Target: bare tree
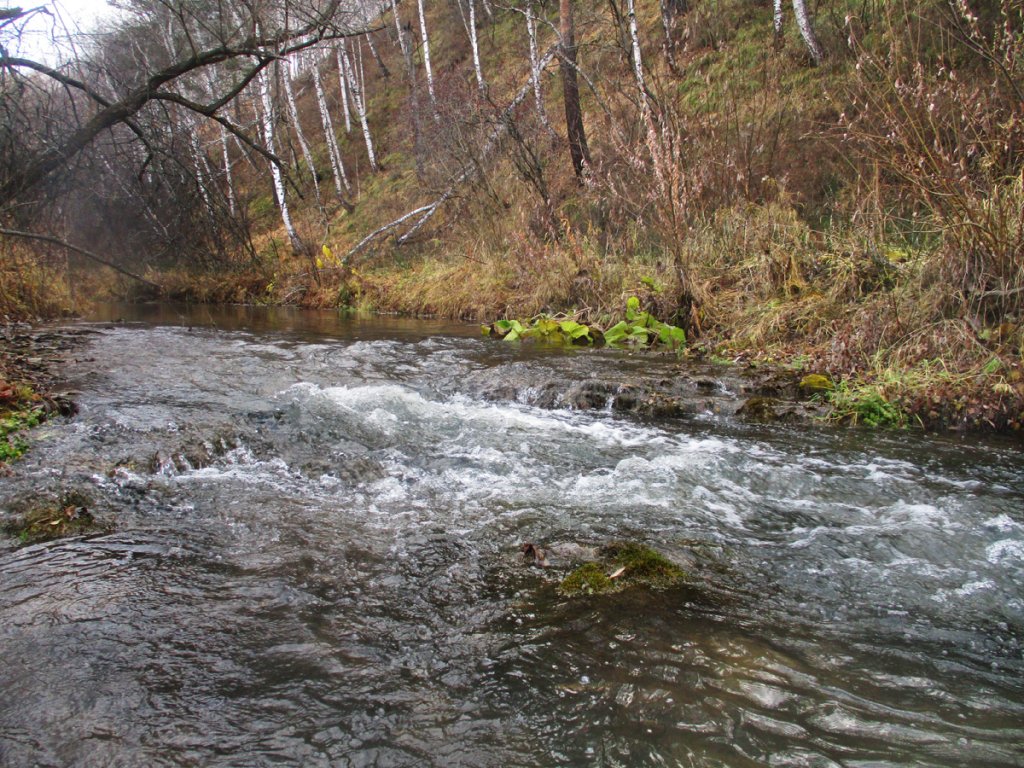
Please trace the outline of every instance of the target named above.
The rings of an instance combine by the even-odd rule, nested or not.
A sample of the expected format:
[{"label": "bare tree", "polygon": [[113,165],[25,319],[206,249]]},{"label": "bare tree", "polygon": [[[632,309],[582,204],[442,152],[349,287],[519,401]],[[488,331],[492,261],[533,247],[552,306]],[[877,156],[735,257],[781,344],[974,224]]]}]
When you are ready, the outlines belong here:
[{"label": "bare tree", "polygon": [[286,58],[280,72],[284,86],[289,116],[304,160],[311,176],[317,205],[322,209],[322,201],[316,167],[313,159],[313,155],[302,127],[298,108],[292,83],[292,73],[295,62]]},{"label": "bare tree", "polygon": [[[824,62],[825,56],[808,13],[805,0],[792,0],[794,13],[801,35],[816,66],[820,66]],[[783,0],[773,0],[773,24],[775,43],[777,47],[781,44],[784,28],[784,21]]]},{"label": "bare tree", "polygon": [[[0,207],[5,207],[62,168],[100,135],[118,125],[125,125],[143,145],[148,138],[134,120],[141,110],[157,103],[175,104],[219,123],[252,149],[269,155],[224,114],[224,109],[276,59],[305,49],[327,39],[335,39],[365,32],[365,23],[356,31],[350,17],[341,11],[341,0],[305,4],[297,0],[276,8],[279,13],[268,13],[274,26],[261,34],[255,12],[242,23],[221,13],[213,21],[193,15],[186,4],[165,0],[178,27],[174,30],[186,43],[180,56],[150,63],[141,75],[124,74],[120,91],[114,92],[36,61],[8,55],[4,45],[0,51],[0,75],[12,82],[26,83],[25,72],[41,76],[67,96],[61,107],[71,118],[60,133],[55,130],[43,140],[30,133],[20,136],[15,144],[5,148],[4,166],[0,171]],[[189,85],[191,76],[218,64],[229,61],[238,62],[232,77],[222,79],[218,93],[197,101]],[[6,88],[2,95],[6,112],[30,108],[28,103],[19,100],[19,91]],[[138,51],[126,47],[125,57],[132,57]],[[56,94],[47,97],[53,105],[58,98]],[[33,84],[34,99],[41,86]],[[144,42],[132,43],[137,50]]]},{"label": "bare tree", "polygon": [[550,130],[550,124],[544,106],[543,97],[540,80],[540,70],[538,56],[536,21],[533,12],[533,0],[527,0],[524,9],[527,29],[531,70],[531,83],[534,94],[535,106],[540,122],[546,129]]},{"label": "bare tree", "polygon": [[563,87],[563,97],[570,154],[575,174],[578,179],[583,179],[585,166],[591,162],[584,127],[577,75],[577,49],[575,39],[574,21],[571,0],[559,0],[560,22],[560,70]]},{"label": "bare tree", "polygon": [[344,40],[342,40],[339,49],[345,79],[360,121],[368,158],[371,168],[375,171],[379,170],[373,142],[368,123],[366,107],[363,88],[363,84],[358,81]]},{"label": "bare tree", "polygon": [[[280,164],[272,161],[270,165],[275,196],[286,233],[295,251],[302,252],[306,250],[293,224],[287,200],[286,191]],[[269,78],[265,71],[261,71],[258,78],[258,82],[262,109],[262,132],[264,144],[270,153],[275,153],[274,107],[271,97]]]},{"label": "bare tree", "polygon": [[341,156],[334,131],[333,124],[328,107],[319,69],[319,63],[313,63],[312,74],[319,112],[328,148],[328,152],[332,168],[333,176],[338,199],[346,204],[345,193],[342,188],[346,191],[351,191],[350,185]]},{"label": "bare tree", "polygon": [[423,58],[429,95],[432,107],[437,117],[437,102],[434,85],[433,73],[431,65],[430,52],[430,46],[425,17],[424,0],[417,0],[418,15],[423,51]]}]

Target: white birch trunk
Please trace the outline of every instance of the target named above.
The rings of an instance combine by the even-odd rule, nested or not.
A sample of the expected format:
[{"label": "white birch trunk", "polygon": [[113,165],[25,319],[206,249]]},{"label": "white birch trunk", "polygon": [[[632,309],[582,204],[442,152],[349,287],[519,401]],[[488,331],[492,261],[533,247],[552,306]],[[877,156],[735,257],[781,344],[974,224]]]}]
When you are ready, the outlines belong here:
[{"label": "white birch trunk", "polygon": [[807,12],[805,0],[793,0],[794,13],[796,17],[798,26],[802,36],[816,65],[821,65],[824,60],[824,54],[816,35]]},{"label": "white birch trunk", "polygon": [[635,0],[627,0],[627,8],[635,78],[641,110],[641,117],[647,130],[647,140],[653,163],[656,179],[661,190],[665,191],[665,175],[663,165],[663,157],[660,144],[654,122],[644,76],[642,62],[642,56],[635,10]]},{"label": "white birch trunk", "polygon": [[291,63],[286,58],[282,73],[288,109],[302,155],[312,178],[315,196],[318,205],[322,205],[320,189],[312,153],[304,134],[301,124],[293,88],[291,82],[291,74],[292,68]]},{"label": "white birch trunk", "polygon": [[351,114],[349,104],[349,98],[347,82],[341,47],[336,49],[336,55],[339,79],[341,98],[346,133],[351,133]]},{"label": "white birch trunk", "polygon": [[313,69],[313,80],[321,119],[327,143],[336,191],[339,199],[344,199],[343,185],[346,192],[351,189],[342,161],[322,84],[318,65],[314,64]]},{"label": "white birch trunk", "polygon": [[[293,247],[299,251],[304,250],[300,239],[291,219],[287,203],[285,186],[281,170],[276,163],[271,162],[270,166],[274,189],[285,230]],[[258,75],[260,96],[262,103],[262,132],[265,145],[270,153],[276,153],[274,138],[274,119],[269,80],[265,69]]]},{"label": "white birch trunk", "polygon": [[371,167],[375,172],[379,169],[367,120],[367,112],[363,92],[356,80],[348,53],[342,40],[340,50],[345,76],[360,122],[367,150],[368,159]]},{"label": "white birch trunk", "polygon": [[773,23],[774,33],[776,40],[780,39],[783,34],[783,0],[774,0],[773,11]]},{"label": "white birch trunk", "polygon": [[536,24],[532,9],[532,2],[526,2],[525,13],[528,34],[531,71],[531,83],[534,95],[535,107],[540,121],[544,128],[551,130],[544,106],[540,78],[540,69],[539,65]]},{"label": "white birch trunk", "polygon": [[476,25],[476,4],[475,0],[468,0],[469,12],[469,19],[468,28],[472,52],[475,74],[477,81],[478,89],[483,93],[486,89],[486,83],[484,79],[480,58],[477,32]]},{"label": "white birch trunk", "polygon": [[429,97],[436,116],[436,107],[437,103],[436,98],[430,56],[429,39],[425,19],[424,0],[417,0],[419,23],[423,48],[423,56]]},{"label": "white birch trunk", "polygon": [[405,32],[400,19],[397,3],[397,0],[390,0],[390,3],[396,31],[396,35],[399,46],[404,58],[408,63],[411,57],[411,49],[410,44],[405,36]]},{"label": "white birch trunk", "polygon": [[373,42],[372,34],[366,34],[365,37],[371,53],[375,60],[384,78],[390,77],[390,72],[378,52]]},{"label": "white birch trunk", "polygon": [[225,188],[225,192],[228,204],[229,213],[233,218],[237,213],[237,200],[235,195],[229,148],[229,134],[225,126],[220,126],[220,139],[224,172]]}]

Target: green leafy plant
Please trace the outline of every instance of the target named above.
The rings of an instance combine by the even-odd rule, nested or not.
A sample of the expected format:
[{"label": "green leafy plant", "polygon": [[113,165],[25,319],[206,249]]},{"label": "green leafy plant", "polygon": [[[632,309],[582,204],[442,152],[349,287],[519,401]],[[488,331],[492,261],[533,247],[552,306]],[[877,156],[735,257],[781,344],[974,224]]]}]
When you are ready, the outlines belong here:
[{"label": "green leafy plant", "polygon": [[482,326],[483,335],[496,335],[507,341],[516,341],[528,338],[532,338],[558,344],[591,344],[594,340],[590,327],[570,318],[560,319],[543,314],[526,321],[512,319],[498,320],[489,325]]},{"label": "green leafy plant", "polygon": [[604,331],[604,341],[610,346],[647,346],[652,347],[659,344],[672,350],[681,351],[686,346],[686,335],[683,329],[673,325],[659,321],[647,311],[642,310],[639,298],[632,296],[627,300],[625,318]]},{"label": "green leafy plant", "polygon": [[11,384],[0,379],[0,464],[8,463],[20,457],[27,451],[29,446],[23,435],[25,431],[40,424],[45,417],[45,413],[39,403],[39,396],[28,387]]},{"label": "green leafy plant", "polygon": [[601,332],[572,318],[561,318],[540,314],[528,320],[504,319],[482,326],[483,335],[496,335],[508,342],[531,338],[559,344],[592,344],[602,340],[607,346],[620,347],[631,346],[651,348],[658,345],[674,351],[682,351],[687,343],[684,329],[660,321],[642,308],[639,298],[632,296],[627,300],[625,317]]},{"label": "green leafy plant", "polygon": [[900,407],[888,399],[879,387],[870,385],[852,385],[845,381],[839,383],[830,391],[824,393],[833,409],[831,418],[842,423],[859,424],[875,427],[882,426],[902,428],[907,425],[907,417]]}]

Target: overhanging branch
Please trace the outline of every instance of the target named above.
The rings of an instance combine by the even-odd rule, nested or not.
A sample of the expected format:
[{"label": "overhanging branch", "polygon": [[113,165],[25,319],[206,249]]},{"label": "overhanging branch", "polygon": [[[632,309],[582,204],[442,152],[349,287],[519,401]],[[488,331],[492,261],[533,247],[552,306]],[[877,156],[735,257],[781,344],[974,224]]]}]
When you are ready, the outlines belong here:
[{"label": "overhanging branch", "polygon": [[157,289],[162,289],[159,285],[125,269],[105,259],[90,251],[50,235],[0,228],[0,235],[45,242],[62,247],[85,256],[93,261],[110,268],[126,276]]}]

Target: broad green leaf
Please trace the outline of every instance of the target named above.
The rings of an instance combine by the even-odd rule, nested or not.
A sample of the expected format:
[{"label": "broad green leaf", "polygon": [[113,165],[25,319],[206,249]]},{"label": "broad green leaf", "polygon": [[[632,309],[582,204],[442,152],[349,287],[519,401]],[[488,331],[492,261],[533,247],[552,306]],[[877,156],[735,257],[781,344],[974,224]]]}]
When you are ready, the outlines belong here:
[{"label": "broad green leaf", "polygon": [[610,345],[614,345],[622,341],[627,338],[630,332],[630,325],[625,321],[621,321],[605,331],[604,334],[605,342]]}]

